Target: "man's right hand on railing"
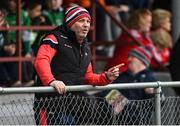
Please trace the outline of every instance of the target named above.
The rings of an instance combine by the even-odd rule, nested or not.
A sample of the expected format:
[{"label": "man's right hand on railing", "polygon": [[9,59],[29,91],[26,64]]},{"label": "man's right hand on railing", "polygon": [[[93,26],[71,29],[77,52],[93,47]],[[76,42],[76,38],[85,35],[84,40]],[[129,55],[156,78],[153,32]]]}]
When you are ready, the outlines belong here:
[{"label": "man's right hand on railing", "polygon": [[51,82],[50,85],[51,86],[55,88],[58,92],[60,94],[64,94],[66,91],[66,85],[61,81],[55,80]]}]

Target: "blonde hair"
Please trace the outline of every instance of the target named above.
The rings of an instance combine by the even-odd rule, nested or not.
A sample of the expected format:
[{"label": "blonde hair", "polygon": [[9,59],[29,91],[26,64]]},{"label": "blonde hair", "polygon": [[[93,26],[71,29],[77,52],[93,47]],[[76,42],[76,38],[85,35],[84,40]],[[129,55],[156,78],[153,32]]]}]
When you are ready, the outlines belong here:
[{"label": "blonde hair", "polygon": [[164,20],[168,18],[171,19],[171,13],[167,10],[161,9],[157,9],[153,11],[152,12],[152,28],[155,29],[159,28]]},{"label": "blonde hair", "polygon": [[170,34],[170,33],[163,29],[158,29],[160,30],[157,30],[151,33],[151,38],[154,44],[162,49],[165,48],[172,48],[172,38]]},{"label": "blonde hair", "polygon": [[128,22],[127,21],[127,25],[130,29],[131,28],[139,30],[140,29],[143,27],[144,27],[144,21],[145,23],[144,18],[146,16],[152,16],[151,11],[150,11],[147,9],[140,9],[135,11],[130,15]]}]

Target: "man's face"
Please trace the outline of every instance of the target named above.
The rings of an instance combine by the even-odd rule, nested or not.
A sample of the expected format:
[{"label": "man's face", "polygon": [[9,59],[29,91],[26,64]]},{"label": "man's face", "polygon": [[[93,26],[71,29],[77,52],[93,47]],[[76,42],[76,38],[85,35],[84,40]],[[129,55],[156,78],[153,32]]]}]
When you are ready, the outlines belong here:
[{"label": "man's face", "polygon": [[83,17],[85,18],[82,18],[76,22],[71,26],[71,30],[75,32],[77,40],[81,40],[80,41],[84,39],[87,35],[89,31],[90,27],[90,19],[87,17]]}]

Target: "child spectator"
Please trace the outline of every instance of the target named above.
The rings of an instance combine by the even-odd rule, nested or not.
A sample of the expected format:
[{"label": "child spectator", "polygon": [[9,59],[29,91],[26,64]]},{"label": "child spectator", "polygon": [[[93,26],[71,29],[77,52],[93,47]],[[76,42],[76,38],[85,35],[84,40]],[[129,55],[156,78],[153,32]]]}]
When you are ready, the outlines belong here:
[{"label": "child spectator", "polygon": [[[148,107],[149,104],[153,104],[151,102],[143,101],[144,99],[148,99],[152,98],[154,93],[154,89],[152,88],[141,88],[137,89],[123,89],[107,91],[104,91],[98,94],[98,96],[105,97],[107,101],[112,107],[112,110],[113,108],[115,114],[118,115],[118,125],[143,125],[150,124],[151,120],[150,119],[152,112],[153,111],[151,107]],[[143,46],[139,46],[134,48],[128,53],[128,68],[126,72],[120,73],[119,77],[112,83],[128,83],[147,82],[152,82],[156,81],[156,79],[152,72],[149,68],[152,56],[150,51],[144,47]],[[134,100],[140,100],[142,101],[138,101],[138,105],[136,104]],[[117,104],[115,104],[111,101],[112,102],[108,102],[111,100],[119,100],[113,102]],[[116,99],[121,96],[121,100]],[[131,100],[130,102],[128,101]]]},{"label": "child spectator", "polygon": [[[14,62],[0,62],[0,71],[1,69],[0,76],[0,86],[6,86],[4,87],[15,85],[20,85],[19,81],[17,81],[16,73],[17,69],[17,64]],[[14,42],[9,40],[8,31],[0,31],[0,57],[7,57],[14,56],[16,51],[16,46]],[[6,10],[1,7],[0,10],[0,27],[9,27],[9,26],[6,21]]]},{"label": "child spectator", "polygon": [[[42,14],[42,5],[40,1],[30,1],[29,3],[28,1],[27,8],[28,15],[30,18],[30,23],[32,26],[45,25],[51,25],[50,19],[49,21],[48,18]],[[36,52],[39,46],[40,41],[39,43],[41,37],[44,36],[42,35],[48,31],[40,31],[34,30],[36,31],[32,31],[31,38],[31,44],[32,50],[34,55],[36,55]]]},{"label": "child spectator", "polygon": [[[33,72],[32,62],[23,62],[22,65],[22,81],[21,83],[18,79],[17,82],[19,82],[12,85],[13,86],[21,86],[22,83],[24,83],[24,86],[28,86],[33,84],[32,76]],[[6,18],[7,21],[10,26],[16,26],[17,10],[17,1],[15,0],[7,0],[9,1],[5,1],[8,9],[7,11],[8,11]],[[22,31],[22,43],[23,47],[22,51],[22,55],[26,57],[31,57],[32,55],[32,53],[30,45],[31,35],[31,31],[29,30],[26,30]],[[15,48],[13,52],[14,52],[14,54],[10,53],[11,55],[9,56],[14,56],[16,55],[15,51],[16,53],[16,31],[14,31],[10,30],[8,34],[9,40],[10,42],[14,44],[14,46],[10,46],[10,47],[6,49],[9,51],[9,48],[12,49],[12,47]],[[21,12],[20,16],[21,20],[21,25],[24,26],[29,26],[30,24],[30,19],[26,11],[22,9]],[[16,66],[15,73],[12,75],[17,76],[17,67],[15,62],[12,62],[12,64]],[[8,56],[10,55],[6,55],[4,56]]]},{"label": "child spectator", "polygon": [[50,21],[52,25],[57,26],[62,24],[64,20],[64,8],[62,6],[63,0],[45,0],[47,8],[47,9],[43,11],[43,15],[45,15]]},{"label": "child spectator", "polygon": [[[124,83],[141,82],[152,82],[156,81],[155,77],[149,69],[150,64],[152,56],[151,52],[149,50],[142,46],[138,47],[136,47],[132,49],[129,53],[128,58],[128,70],[120,75],[114,82],[115,83]],[[126,89],[122,92],[128,99],[135,100],[146,99],[151,97],[147,94],[151,94],[153,93],[153,89],[149,88],[145,88],[147,89],[132,89],[132,92],[131,89],[126,90]],[[132,94],[136,94],[137,95],[132,95]]]},{"label": "child spectator", "polygon": [[[152,82],[156,81],[155,77],[152,72],[148,69],[150,65],[151,59],[152,56],[150,51],[143,47],[136,47],[129,52],[128,61],[128,71],[125,72],[121,74],[120,75],[114,82],[115,83],[124,83],[143,82]],[[120,116],[122,116],[125,122],[122,124],[131,125],[143,125],[150,124],[148,121],[151,116],[153,110],[152,109],[147,107],[150,103],[141,103],[141,105],[137,105],[132,102],[131,102],[125,106]],[[148,99],[153,97],[154,89],[152,88],[146,88],[142,89],[123,89],[119,91],[129,100],[139,100]],[[147,109],[143,110],[142,110],[142,107]]]},{"label": "child spectator", "polygon": [[[153,31],[151,34],[151,38],[154,44],[157,49],[158,53],[161,55],[162,59],[163,59],[161,63],[163,64],[161,65],[167,66],[169,64],[170,52],[170,51],[172,47],[172,38],[170,34],[166,31],[162,29],[158,29],[160,30]],[[158,69],[159,65],[159,63],[158,65],[153,59],[151,64],[154,69]]]},{"label": "child spectator", "polygon": [[[17,5],[16,0],[9,0],[7,1],[6,1],[8,9],[8,13],[6,19],[7,21],[10,26],[16,26],[16,11]],[[22,34],[23,38],[22,36],[23,42],[23,55],[27,56],[27,57],[31,56],[30,38],[30,33],[31,35],[30,31],[26,30],[25,31],[24,30]],[[30,24],[30,20],[28,16],[26,11],[25,10],[21,10],[21,25],[25,26],[29,26]],[[9,33],[11,38],[10,39],[15,42],[16,42],[16,31],[10,31],[10,33]]]},{"label": "child spectator", "polygon": [[[6,19],[9,25],[11,26],[15,26],[17,25],[16,22],[16,16],[17,4],[16,0],[10,0],[6,1],[6,2],[8,10],[8,13]],[[25,57],[30,57],[31,55],[30,39],[30,37],[31,31],[26,30],[22,32],[23,48],[23,55],[27,56]],[[30,20],[26,11],[22,9],[21,12],[21,25],[25,26],[29,26],[30,24]],[[11,31],[9,32],[10,36],[10,40],[16,42],[16,31]]]},{"label": "child spectator", "polygon": [[[170,51],[172,48],[172,38],[170,33],[169,33],[171,30],[171,21],[170,23],[171,17],[171,13],[169,11],[162,9],[157,9],[153,11],[152,12],[152,27],[151,38],[154,44],[157,49],[158,53],[161,55],[162,59],[161,65],[167,66],[169,62],[170,52]],[[156,69],[159,67],[159,64],[153,60],[152,61],[152,66],[155,70]]]}]

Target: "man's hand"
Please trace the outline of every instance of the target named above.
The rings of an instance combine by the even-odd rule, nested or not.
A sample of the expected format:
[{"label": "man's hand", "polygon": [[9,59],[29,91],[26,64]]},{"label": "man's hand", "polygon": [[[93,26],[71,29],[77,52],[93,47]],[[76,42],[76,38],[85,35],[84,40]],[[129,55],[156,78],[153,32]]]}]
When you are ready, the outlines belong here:
[{"label": "man's hand", "polygon": [[108,70],[106,73],[107,78],[112,81],[116,79],[119,75],[120,74],[119,69],[120,67],[124,66],[124,63],[122,63],[109,69]]},{"label": "man's hand", "polygon": [[146,88],[144,89],[146,94],[154,94],[154,88]]},{"label": "man's hand", "polygon": [[64,83],[61,81],[55,80],[51,82],[50,85],[51,86],[55,88],[57,90],[59,94],[64,94],[66,91],[66,87]]}]

